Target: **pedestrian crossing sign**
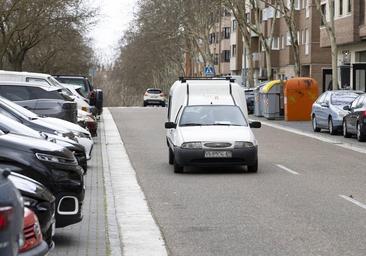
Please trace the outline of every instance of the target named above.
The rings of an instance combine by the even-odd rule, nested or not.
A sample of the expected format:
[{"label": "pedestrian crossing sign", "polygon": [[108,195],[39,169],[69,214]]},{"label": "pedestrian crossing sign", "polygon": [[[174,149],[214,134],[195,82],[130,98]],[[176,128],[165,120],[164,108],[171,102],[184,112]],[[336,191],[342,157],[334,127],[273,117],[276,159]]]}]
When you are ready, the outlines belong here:
[{"label": "pedestrian crossing sign", "polygon": [[206,66],[204,69],[204,73],[206,77],[211,77],[215,76],[215,70],[213,66]]}]

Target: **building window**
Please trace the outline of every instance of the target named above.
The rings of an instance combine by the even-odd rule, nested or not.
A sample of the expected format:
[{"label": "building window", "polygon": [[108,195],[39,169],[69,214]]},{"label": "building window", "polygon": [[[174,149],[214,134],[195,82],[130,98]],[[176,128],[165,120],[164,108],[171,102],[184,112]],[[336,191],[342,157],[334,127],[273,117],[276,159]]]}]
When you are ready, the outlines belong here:
[{"label": "building window", "polygon": [[286,42],[286,46],[291,46],[291,37],[290,32],[287,32],[286,36],[287,38]]},{"label": "building window", "polygon": [[352,11],[352,0],[348,0],[348,13],[351,13]]},{"label": "building window", "polygon": [[360,1],[360,24],[364,24],[365,22],[365,1]]},{"label": "building window", "polygon": [[308,1],[310,0],[305,0],[305,14],[306,18],[309,18],[310,17],[310,13],[309,2]]},{"label": "building window", "polygon": [[285,49],[285,37],[283,34],[282,39],[282,49]]},{"label": "building window", "polygon": [[274,37],[272,41],[272,49],[275,50],[279,50],[280,48],[279,43],[280,45],[280,38],[278,37]]},{"label": "building window", "polygon": [[[326,4],[322,4],[321,7],[321,11],[326,18],[327,13],[326,15]],[[325,25],[323,19],[321,19],[321,26],[324,26]]]},{"label": "building window", "polygon": [[236,45],[232,45],[232,57],[236,57]]},{"label": "building window", "polygon": [[339,0],[339,15],[342,16],[343,14],[343,0]]},{"label": "building window", "polygon": [[214,65],[218,65],[219,63],[219,54],[215,54],[214,57]]},{"label": "building window", "polygon": [[217,41],[216,40],[215,37],[216,39],[216,34],[215,33],[211,33],[209,36],[209,44],[213,44]]},{"label": "building window", "polygon": [[230,39],[230,27],[224,27],[224,34],[223,32],[224,36],[224,39]]},{"label": "building window", "polygon": [[225,50],[222,52],[223,58],[223,62],[230,62],[230,57],[231,55],[230,50]]},{"label": "building window", "polygon": [[232,30],[233,32],[236,31],[238,23],[237,24],[237,20],[234,19],[232,22]]}]

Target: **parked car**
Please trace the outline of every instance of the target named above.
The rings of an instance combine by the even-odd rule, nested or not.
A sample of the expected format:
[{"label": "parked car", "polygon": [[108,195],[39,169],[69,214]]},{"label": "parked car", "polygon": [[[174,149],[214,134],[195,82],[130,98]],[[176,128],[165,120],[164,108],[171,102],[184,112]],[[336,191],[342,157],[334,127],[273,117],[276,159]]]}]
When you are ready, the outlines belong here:
[{"label": "parked car", "polygon": [[[23,233],[23,202],[20,193],[13,184],[8,178],[10,171],[0,169],[0,255],[13,256],[17,255],[19,247],[22,246],[23,240],[22,231]],[[3,134],[0,130],[0,138]]]},{"label": "parked car", "polygon": [[68,148],[72,152],[73,152],[77,160],[79,165],[83,168],[86,173],[87,169],[87,159],[84,147],[78,143],[74,141],[64,137],[45,133],[36,131],[11,118],[0,113],[0,130],[6,133],[10,132],[10,133],[22,135],[40,139],[44,139],[44,140],[56,143],[61,146]]},{"label": "parked car", "polygon": [[53,135],[56,135],[68,138],[77,142],[81,144],[85,149],[87,159],[91,159],[91,154],[93,147],[94,142],[93,141],[90,132],[89,132],[78,125],[67,121],[55,118],[45,117],[47,118],[42,118],[30,111],[4,98],[0,97],[0,113],[9,117],[37,131],[42,132]]},{"label": "parked car", "polygon": [[87,77],[83,76],[71,75],[55,75],[54,78],[58,80],[60,83],[73,85],[76,86],[81,86],[80,91],[81,95],[89,100],[89,104],[96,107],[98,116],[102,113],[103,109],[103,91],[100,89],[93,89],[93,85],[90,82]]},{"label": "parked car", "polygon": [[58,92],[58,88],[53,86],[51,88],[50,86],[46,87],[41,85],[23,82],[8,82],[0,81],[0,96],[12,101],[25,108],[41,116],[46,116],[59,118],[68,121],[75,123],[77,122],[77,105],[74,101],[66,100],[64,96]]},{"label": "parked car", "polygon": [[51,249],[55,246],[52,238],[55,231],[55,198],[49,190],[44,186],[40,183],[32,179],[20,174],[15,171],[18,167],[12,165],[6,164],[0,162],[0,169],[7,169],[13,172],[9,177],[9,178],[15,186],[20,192],[23,198],[24,205],[33,211],[37,215],[41,228],[43,238]]},{"label": "parked car", "polygon": [[24,209],[24,227],[23,232],[24,240],[24,244],[19,250],[19,256],[43,256],[48,254],[49,248],[43,238],[40,226],[38,219],[36,215],[33,211],[26,207]]},{"label": "parked car", "polygon": [[82,205],[84,198],[85,191],[83,169],[77,164],[77,160],[71,151],[54,143],[25,136],[12,134],[9,133],[0,135],[0,161],[4,164],[10,164],[17,167],[14,171],[33,179],[43,184],[56,198],[56,227],[64,227],[82,221]]},{"label": "parked car", "polygon": [[245,94],[247,106],[248,114],[253,114],[254,112],[254,89],[252,88],[246,88],[245,90]]},{"label": "parked car", "polygon": [[338,90],[334,91],[329,91],[325,92],[317,98],[312,107],[311,117],[312,119],[312,127],[314,132],[318,132],[322,129],[326,129],[330,131],[328,132],[333,135],[342,130],[342,125],[344,116],[348,114],[348,111],[344,110],[344,106],[349,105],[353,100],[363,93],[359,91],[347,90]]},{"label": "parked car", "polygon": [[166,103],[166,99],[164,94],[161,89],[155,88],[151,88],[147,89],[144,95],[143,104],[144,106],[155,105],[161,105],[159,106],[165,107]]},{"label": "parked car", "polygon": [[355,134],[359,142],[360,141],[365,141],[366,139],[366,94],[363,94],[356,98],[351,104],[344,107],[344,111],[345,110],[350,112],[343,118],[343,133],[344,137],[349,137],[354,134]]}]

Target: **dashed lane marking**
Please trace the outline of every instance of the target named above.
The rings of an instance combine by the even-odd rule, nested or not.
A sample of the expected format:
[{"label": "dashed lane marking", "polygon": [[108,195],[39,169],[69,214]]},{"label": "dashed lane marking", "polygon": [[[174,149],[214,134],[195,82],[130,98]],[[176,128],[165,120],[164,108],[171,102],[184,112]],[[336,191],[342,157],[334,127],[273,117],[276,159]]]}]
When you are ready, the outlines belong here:
[{"label": "dashed lane marking", "polygon": [[366,205],[348,196],[342,195],[338,195],[342,198],[362,208],[366,210]]},{"label": "dashed lane marking", "polygon": [[276,164],[276,166],[285,171],[294,175],[299,175],[299,173],[293,170],[291,170],[291,169],[284,166],[280,164]]}]

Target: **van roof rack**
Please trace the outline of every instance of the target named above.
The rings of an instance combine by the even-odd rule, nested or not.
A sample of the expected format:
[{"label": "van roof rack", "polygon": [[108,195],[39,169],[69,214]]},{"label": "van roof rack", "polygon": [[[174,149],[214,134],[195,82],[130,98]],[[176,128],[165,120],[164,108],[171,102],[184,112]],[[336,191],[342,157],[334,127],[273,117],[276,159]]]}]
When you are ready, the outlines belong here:
[{"label": "van roof rack", "polygon": [[233,79],[229,76],[225,76],[227,77],[179,77],[179,81],[183,82],[183,83],[187,81],[188,80],[224,80],[232,82],[235,82],[235,79]]}]

